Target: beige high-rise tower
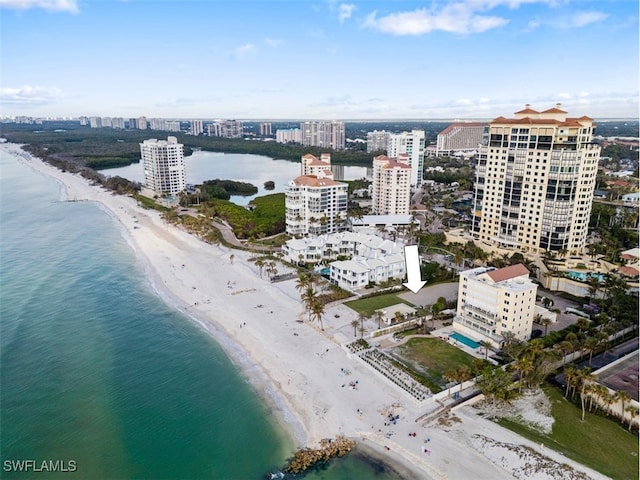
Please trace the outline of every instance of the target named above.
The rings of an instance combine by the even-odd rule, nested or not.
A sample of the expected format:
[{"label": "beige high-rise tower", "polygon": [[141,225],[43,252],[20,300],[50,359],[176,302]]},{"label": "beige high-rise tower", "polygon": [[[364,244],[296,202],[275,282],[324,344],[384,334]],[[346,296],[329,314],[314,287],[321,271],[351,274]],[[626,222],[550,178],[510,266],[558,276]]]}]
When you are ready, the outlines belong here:
[{"label": "beige high-rise tower", "polygon": [[584,248],[586,240],[601,147],[593,142],[594,124],[590,117],[570,118],[558,103],[555,108],[539,112],[527,106],[512,118],[499,117],[490,122],[487,143],[481,147],[477,158],[472,228],[473,238],[498,247],[515,249],[525,252],[563,251],[578,253]]}]

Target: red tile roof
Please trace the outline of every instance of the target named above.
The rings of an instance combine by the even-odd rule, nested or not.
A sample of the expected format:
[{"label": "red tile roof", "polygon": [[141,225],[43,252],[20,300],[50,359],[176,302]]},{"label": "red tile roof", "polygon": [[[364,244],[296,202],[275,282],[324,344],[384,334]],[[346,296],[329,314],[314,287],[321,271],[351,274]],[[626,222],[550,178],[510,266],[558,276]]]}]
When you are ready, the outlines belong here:
[{"label": "red tile roof", "polygon": [[294,181],[297,185],[305,185],[314,187],[329,186],[339,185],[340,183],[333,180],[329,178],[319,178],[314,175],[302,175],[295,178]]},{"label": "red tile roof", "polygon": [[529,270],[522,264],[513,265],[499,269],[487,272],[487,274],[493,281],[497,283],[506,280],[524,275],[529,275]]},{"label": "red tile roof", "polygon": [[639,270],[633,267],[624,266],[619,268],[619,272],[623,275],[630,277],[635,277],[639,276]]}]

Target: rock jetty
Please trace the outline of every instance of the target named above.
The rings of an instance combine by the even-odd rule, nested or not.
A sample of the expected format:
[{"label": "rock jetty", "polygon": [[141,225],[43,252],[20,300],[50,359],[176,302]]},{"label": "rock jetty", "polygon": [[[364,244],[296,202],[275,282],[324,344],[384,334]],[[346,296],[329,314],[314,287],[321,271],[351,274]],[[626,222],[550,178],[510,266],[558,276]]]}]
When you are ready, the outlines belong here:
[{"label": "rock jetty", "polygon": [[355,441],[341,435],[333,439],[328,438],[320,441],[320,447],[315,449],[311,448],[304,448],[297,451],[287,465],[283,470],[285,473],[294,474],[298,474],[303,472],[320,462],[326,462],[335,457],[345,456],[355,445]]}]

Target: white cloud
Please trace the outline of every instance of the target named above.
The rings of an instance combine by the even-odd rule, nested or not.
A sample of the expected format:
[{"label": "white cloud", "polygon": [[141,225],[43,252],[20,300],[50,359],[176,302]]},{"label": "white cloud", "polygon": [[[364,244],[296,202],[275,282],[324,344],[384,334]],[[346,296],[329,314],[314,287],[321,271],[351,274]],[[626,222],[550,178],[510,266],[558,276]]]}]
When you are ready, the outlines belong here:
[{"label": "white cloud", "polygon": [[284,44],[284,41],[280,39],[272,38],[265,38],[264,41],[266,44],[274,48],[280,46]]},{"label": "white cloud", "polygon": [[338,10],[338,18],[340,22],[341,23],[350,18],[357,7],[353,4],[348,4],[344,3],[339,5]]},{"label": "white cloud", "polygon": [[236,59],[240,59],[244,57],[249,54],[257,53],[257,49],[254,44],[249,43],[241,46],[235,49],[234,53]]},{"label": "white cloud", "polygon": [[429,9],[425,8],[418,9],[413,11],[394,13],[378,18],[376,10],[367,16],[363,26],[371,28],[394,35],[421,35],[436,31],[442,31],[461,34],[482,32],[505,25],[510,21],[504,17],[479,15],[475,12],[487,9],[485,2],[467,1],[469,2],[450,3],[440,7],[436,6]]},{"label": "white cloud", "polygon": [[61,93],[60,89],[53,87],[44,87],[24,85],[24,86],[15,88],[7,87],[0,89],[0,103],[18,106],[33,106],[49,104],[57,100]]},{"label": "white cloud", "polygon": [[570,18],[568,20],[565,26],[571,28],[578,28],[586,26],[593,23],[601,21],[607,18],[609,16],[602,12],[591,11],[587,12],[579,12],[575,14]]},{"label": "white cloud", "polygon": [[48,11],[58,11],[63,12],[78,13],[79,9],[76,0],[0,0],[0,7],[11,9],[24,10],[32,8],[41,8]]}]

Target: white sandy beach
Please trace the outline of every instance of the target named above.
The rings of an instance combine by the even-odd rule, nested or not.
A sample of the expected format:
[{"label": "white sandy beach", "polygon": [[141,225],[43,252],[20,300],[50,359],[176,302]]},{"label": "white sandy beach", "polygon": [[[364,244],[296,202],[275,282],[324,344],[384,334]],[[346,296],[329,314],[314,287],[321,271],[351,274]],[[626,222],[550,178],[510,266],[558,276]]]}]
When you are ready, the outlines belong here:
[{"label": "white sandy beach", "polygon": [[[425,426],[415,420],[438,406],[428,401],[422,405],[355,357],[351,358],[339,343],[353,338],[346,327],[357,315],[344,306],[329,308],[324,318],[325,331],[321,332],[317,326],[299,322],[303,308],[293,287],[295,280],[273,284],[257,275],[255,266],[247,261],[248,253],[205,243],[175,227],[164,223],[157,212],[143,209],[132,198],[114,195],[98,187],[92,186],[80,176],[62,172],[26,154],[15,145],[3,144],[0,148],[17,156],[37,171],[58,179],[64,186],[66,199],[99,202],[121,226],[123,234],[142,262],[152,285],[162,298],[197,321],[221,343],[235,363],[241,367],[256,389],[276,405],[298,444],[312,445],[322,438],[345,434],[375,449],[384,458],[402,465],[418,478],[445,479],[499,479],[522,478],[536,479],[577,478],[571,473],[560,475],[557,470],[524,471],[527,459],[516,454],[507,446],[525,446],[558,464],[566,464],[594,479],[603,479],[607,477],[574,463],[555,452],[528,441],[477,415],[472,407],[466,406],[450,412],[448,421],[432,421]],[[394,410],[400,417],[396,425],[386,427],[383,413],[398,403]],[[356,381],[358,388],[350,388],[348,383]],[[350,370],[350,375],[344,376],[342,368]]]}]

